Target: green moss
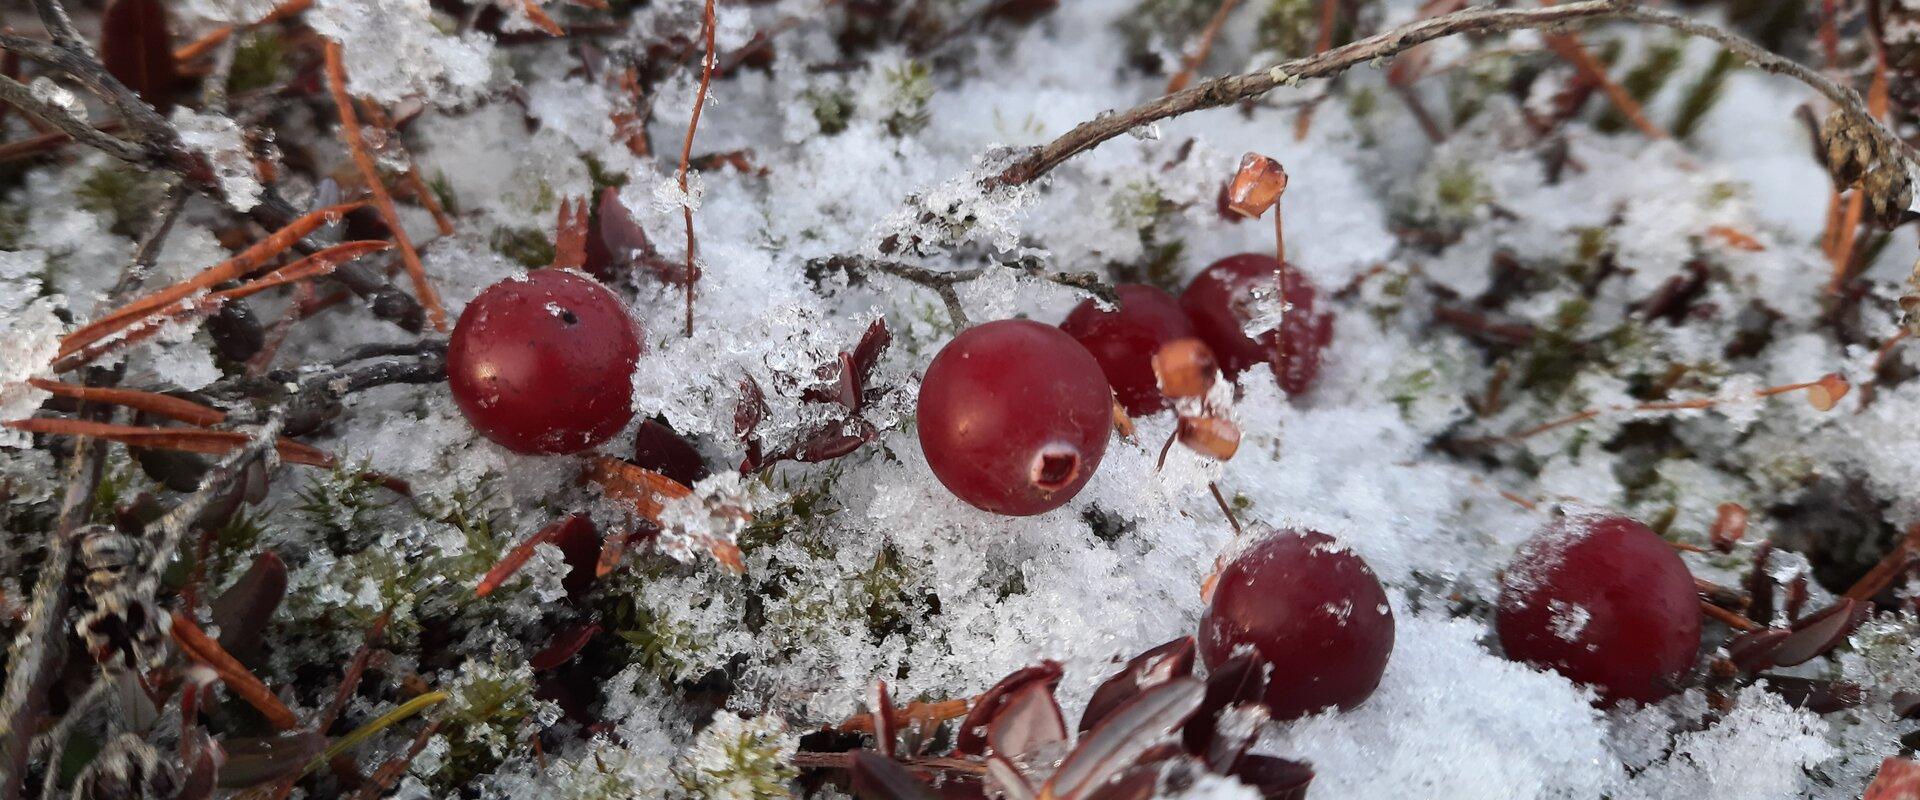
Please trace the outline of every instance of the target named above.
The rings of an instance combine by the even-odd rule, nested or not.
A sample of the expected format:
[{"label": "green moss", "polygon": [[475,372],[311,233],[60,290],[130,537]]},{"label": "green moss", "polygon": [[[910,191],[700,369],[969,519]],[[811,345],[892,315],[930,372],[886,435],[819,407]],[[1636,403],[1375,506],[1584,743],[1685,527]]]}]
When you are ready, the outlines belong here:
[{"label": "green moss", "polygon": [[1312,0],[1269,0],[1263,9],[1258,24],[1257,40],[1260,46],[1286,57],[1302,56],[1311,52],[1318,40],[1318,4]]},{"label": "green moss", "polygon": [[542,231],[528,228],[503,228],[494,231],[489,243],[492,250],[509,259],[530,269],[537,269],[551,264],[556,256],[555,246]]},{"label": "green moss", "polygon": [[457,216],[460,212],[460,205],[449,180],[443,172],[437,172],[427,181],[429,190],[433,192],[442,207],[448,214]]},{"label": "green moss", "polygon": [[344,555],[364,549],[379,534],[377,512],[392,502],[392,496],[371,477],[364,465],[356,466],[343,463],[327,471],[311,473],[306,484],[296,494],[296,500],[292,509],[308,528],[318,533],[336,555]]},{"label": "green moss", "polygon": [[1689,88],[1682,99],[1673,124],[1672,134],[1678,139],[1689,139],[1700,123],[1718,100],[1727,78],[1739,64],[1738,58],[1728,51],[1718,53],[1706,73]]},{"label": "green moss", "polygon": [[270,29],[259,29],[242,37],[235,51],[233,64],[228,86],[229,94],[237,94],[271,86],[281,80],[286,71],[286,49],[283,41],[277,33]]},{"label": "green moss", "polygon": [[927,105],[935,90],[929,67],[922,62],[910,60],[902,64],[886,69],[884,76],[893,100],[892,109],[883,122],[890,133],[897,136],[909,135],[923,129],[929,120]]},{"label": "green moss", "polygon": [[123,236],[137,236],[150,219],[153,210],[162,200],[160,184],[150,175],[129,166],[114,162],[101,166],[85,177],[74,191],[77,203],[82,209],[110,218],[110,231]]},{"label": "green moss", "polygon": [[848,125],[854,109],[852,93],[840,88],[831,89],[809,88],[801,97],[810,107],[823,135],[834,135],[844,131]]}]

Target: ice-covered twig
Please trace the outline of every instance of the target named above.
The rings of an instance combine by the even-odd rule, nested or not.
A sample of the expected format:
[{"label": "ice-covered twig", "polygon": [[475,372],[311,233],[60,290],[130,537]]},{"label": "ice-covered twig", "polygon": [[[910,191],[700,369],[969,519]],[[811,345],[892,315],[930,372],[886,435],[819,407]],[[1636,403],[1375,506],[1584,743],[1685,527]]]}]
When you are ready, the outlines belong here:
[{"label": "ice-covered twig", "polygon": [[146,152],[138,146],[99,130],[87,121],[35,96],[27,86],[4,76],[0,76],[0,101],[57,128],[72,139],[104,152],[121,160],[140,164],[146,157]]},{"label": "ice-covered twig", "polygon": [[716,67],[715,29],[716,25],[714,0],[705,0],[702,20],[702,32],[704,43],[701,78],[697,91],[678,167],[677,178],[681,198],[686,238],[686,281],[684,286],[685,308],[685,336],[692,337],[694,330],[694,300],[698,274],[695,267],[696,253],[692,204],[688,195],[689,189],[688,176],[694,140]]},{"label": "ice-covered twig", "polygon": [[940,296],[952,321],[962,328],[969,323],[954,287],[981,278],[996,268],[1008,268],[1023,272],[1030,276],[1087,293],[1109,303],[1118,302],[1113,287],[1091,272],[1056,272],[1045,270],[1034,259],[1021,259],[996,266],[947,271],[933,270],[899,262],[847,255],[816,259],[809,264],[809,268],[868,273],[879,272],[926,287]]},{"label": "ice-covered twig", "polygon": [[1389,58],[1426,42],[1461,33],[1496,33],[1525,29],[1551,28],[1579,22],[1627,21],[1663,27],[1712,40],[1758,69],[1792,78],[1818,91],[1909,165],[1920,163],[1920,152],[1872,117],[1858,93],[1813,69],[1776,54],[1733,32],[1671,12],[1641,7],[1619,0],[1585,0],[1558,6],[1519,9],[1471,8],[1414,22],[1318,54],[1281,62],[1259,71],[1216,78],[1117,113],[1104,114],[1078,126],[1008,166],[989,183],[1003,186],[1030,183],[1071,157],[1146,124],[1198,110],[1229,105],[1305,79],[1332,77],[1358,65]]}]

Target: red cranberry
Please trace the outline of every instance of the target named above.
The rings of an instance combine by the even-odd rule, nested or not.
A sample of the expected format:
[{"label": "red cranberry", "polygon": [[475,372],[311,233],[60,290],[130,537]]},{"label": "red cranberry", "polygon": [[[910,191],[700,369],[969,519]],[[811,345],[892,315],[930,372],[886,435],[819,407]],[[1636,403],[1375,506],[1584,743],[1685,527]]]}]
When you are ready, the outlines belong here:
[{"label": "red cranberry", "polygon": [[1330,708],[1353,709],[1376,690],[1394,645],[1395,624],[1384,590],[1365,562],[1324,533],[1283,529],[1252,545],[1221,570],[1199,628],[1201,655],[1210,668],[1227,661],[1239,647],[1252,646],[1274,669],[1264,700],[1274,719],[1295,719]]},{"label": "red cranberry", "polygon": [[1552,669],[1574,681],[1594,686],[1607,706],[1624,699],[1650,703],[1675,693],[1677,681],[1692,667],[1700,644],[1701,622],[1694,580],[1674,550],[1648,527],[1623,516],[1585,515],[1561,517],[1524,544],[1504,574],[1495,627],[1508,658]]},{"label": "red cranberry", "polygon": [[1300,269],[1291,267],[1285,270],[1284,300],[1290,305],[1277,330],[1267,331],[1256,340],[1245,333],[1244,326],[1254,314],[1254,290],[1273,287],[1281,263],[1267,254],[1248,253],[1223,258],[1202,271],[1180,296],[1180,304],[1190,318],[1200,338],[1212,348],[1229,378],[1256,364],[1266,363],[1271,367],[1281,387],[1291,395],[1307,392],[1319,374],[1323,351],[1332,338],[1332,313],[1315,313],[1316,291]]},{"label": "red cranberry", "polygon": [[451,337],[448,354],[448,380],[456,402],[471,424],[489,439],[521,453],[573,453],[597,445],[620,431],[630,419],[631,377],[642,348],[639,330],[615,295],[593,279],[564,269],[542,269],[489,286],[464,309]]},{"label": "red cranberry", "polygon": [[1090,299],[1075,307],[1060,327],[1084,346],[1098,361],[1117,398],[1130,414],[1138,416],[1152,413],[1166,407],[1167,403],[1160,390],[1152,364],[1152,356],[1169,341],[1195,337],[1193,326],[1172,296],[1157,287],[1135,284],[1117,286],[1118,303],[1114,310],[1102,311]]},{"label": "red cranberry", "polygon": [[1095,471],[1105,451],[1112,424],[1111,392],[1096,360],[1083,346],[1057,328],[1028,320],[1001,320],[976,326],[959,334],[937,354],[924,373],[918,404],[918,435],[929,465],[943,485],[961,499],[983,510],[1015,516],[1038,514],[1059,507],[1076,495]]}]

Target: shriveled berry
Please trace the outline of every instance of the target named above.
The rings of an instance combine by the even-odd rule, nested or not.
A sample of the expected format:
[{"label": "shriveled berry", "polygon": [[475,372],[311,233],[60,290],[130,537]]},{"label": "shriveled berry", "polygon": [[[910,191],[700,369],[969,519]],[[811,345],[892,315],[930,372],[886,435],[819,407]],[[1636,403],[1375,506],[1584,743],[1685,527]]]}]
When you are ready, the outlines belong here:
[{"label": "shriveled berry", "polygon": [[1084,301],[1072,310],[1060,327],[1088,350],[1099,363],[1117,398],[1130,414],[1138,416],[1152,413],[1166,407],[1167,401],[1158,386],[1151,359],[1159,349],[1170,342],[1195,336],[1193,326],[1172,296],[1159,288],[1137,284],[1116,286],[1118,302],[1113,310],[1102,310],[1091,300]]},{"label": "shriveled berry", "polygon": [[957,497],[983,510],[1015,516],[1038,514],[1062,506],[1082,489],[1102,459],[1112,427],[1111,392],[1098,362],[1078,342],[1055,327],[1027,320],[1001,320],[976,326],[959,334],[936,355],[924,374],[918,402],[918,432],[923,451],[938,480]]},{"label": "shriveled berry", "polygon": [[572,453],[595,446],[620,431],[631,417],[631,377],[642,348],[639,328],[613,293],[584,274],[558,269],[543,269],[502,281],[486,289],[465,308],[451,337],[448,353],[448,381],[457,404],[472,425],[491,440],[521,453]]},{"label": "shriveled berry", "polygon": [[1393,647],[1396,625],[1383,588],[1366,563],[1326,534],[1314,531],[1281,530],[1267,533],[1221,570],[1198,631],[1202,657],[1211,668],[1229,660],[1237,649],[1249,645],[1274,667],[1265,695],[1265,703],[1274,719],[1296,719],[1328,708],[1353,709],[1367,699],[1379,685]]},{"label": "shriveled berry", "polygon": [[[1332,339],[1332,313],[1315,311],[1316,290],[1298,267],[1288,267],[1282,274],[1279,261],[1265,254],[1244,253],[1219,260],[1197,275],[1180,297],[1180,303],[1201,339],[1211,347],[1223,370],[1231,378],[1255,364],[1269,364],[1282,388],[1290,394],[1302,394],[1309,389],[1320,373],[1323,351]],[[1278,327],[1253,338],[1246,333],[1247,324],[1258,316],[1276,316],[1281,299],[1290,307],[1279,318]],[[1279,273],[1285,276],[1282,297],[1272,296]],[[1272,311],[1262,311],[1262,306],[1272,306]]]},{"label": "shriveled berry", "polygon": [[1700,644],[1701,618],[1694,580],[1672,547],[1640,522],[1618,515],[1587,514],[1563,516],[1524,544],[1504,574],[1495,627],[1507,657],[1557,671],[1575,682],[1594,686],[1607,706],[1622,700],[1653,702],[1675,693],[1677,683],[1693,665]]}]

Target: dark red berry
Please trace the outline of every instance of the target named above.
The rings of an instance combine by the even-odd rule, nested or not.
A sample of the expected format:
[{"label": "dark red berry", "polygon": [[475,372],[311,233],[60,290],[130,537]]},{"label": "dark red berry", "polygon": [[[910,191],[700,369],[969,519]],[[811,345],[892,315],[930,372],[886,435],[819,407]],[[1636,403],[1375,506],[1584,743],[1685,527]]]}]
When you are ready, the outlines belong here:
[{"label": "dark red berry", "polygon": [[1232,378],[1249,367],[1264,363],[1271,367],[1281,387],[1291,395],[1307,392],[1319,374],[1324,349],[1332,341],[1332,313],[1315,311],[1317,292],[1300,269],[1291,267],[1285,270],[1284,298],[1289,307],[1276,330],[1268,330],[1257,339],[1247,336],[1245,326],[1255,314],[1255,290],[1271,290],[1280,271],[1280,262],[1267,254],[1246,253],[1219,260],[1201,272],[1180,296],[1180,303],[1201,339],[1211,347],[1227,375]]},{"label": "dark red berry", "polygon": [[1508,658],[1555,670],[1575,682],[1594,686],[1607,706],[1624,699],[1651,703],[1675,693],[1677,683],[1693,665],[1700,644],[1701,618],[1694,580],[1674,549],[1646,526],[1623,516],[1589,514],[1561,517],[1523,545],[1504,574],[1495,628]]},{"label": "dark red berry", "polygon": [[1117,398],[1129,413],[1136,416],[1150,414],[1166,407],[1167,403],[1160,390],[1152,364],[1153,355],[1168,342],[1195,336],[1193,326],[1172,296],[1157,287],[1135,284],[1116,286],[1118,302],[1113,310],[1100,310],[1093,300],[1082,301],[1059,326],[1088,350],[1099,363]]},{"label": "dark red berry", "polygon": [[1055,327],[1027,320],[1001,320],[976,326],[959,334],[936,355],[924,374],[918,402],[918,434],[929,465],[943,485],[961,499],[981,509],[1008,515],[1033,515],[1057,508],[1076,495],[1095,471],[1105,451],[1113,420],[1111,393],[1097,361],[1078,342]]},{"label": "dark red berry", "polygon": [[1264,700],[1274,719],[1296,719],[1328,708],[1353,709],[1367,699],[1379,684],[1394,645],[1395,623],[1385,593],[1373,572],[1359,556],[1340,547],[1329,535],[1313,531],[1284,530],[1268,533],[1221,570],[1198,630],[1202,657],[1211,669],[1230,659],[1238,648],[1249,645],[1274,667]]},{"label": "dark red berry", "polygon": [[642,347],[639,329],[616,296],[593,279],[564,269],[542,269],[489,286],[465,308],[450,339],[447,372],[453,396],[470,423],[489,439],[522,453],[572,453],[597,445],[620,431],[631,417],[631,378]]},{"label": "dark red berry", "polygon": [[666,426],[653,420],[643,420],[636,431],[633,463],[662,474],[688,487],[711,474],[699,450]]}]

